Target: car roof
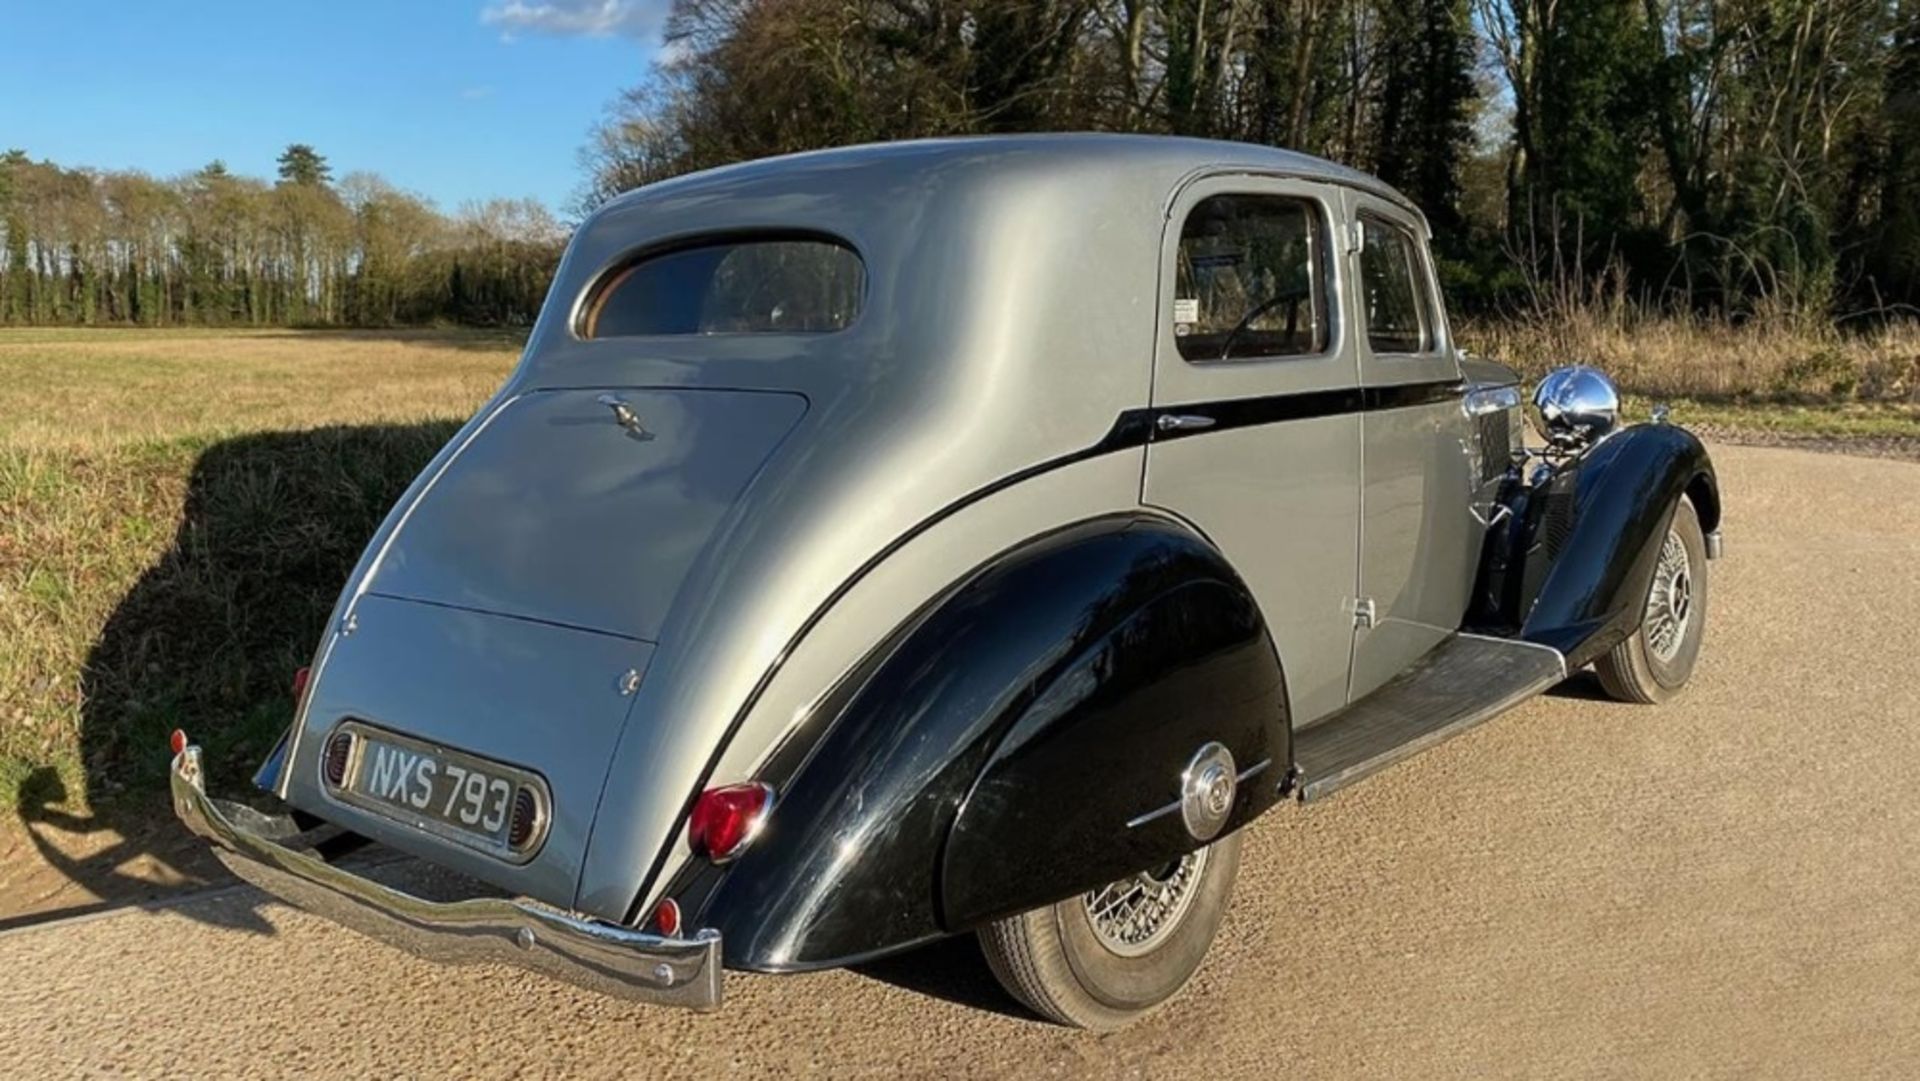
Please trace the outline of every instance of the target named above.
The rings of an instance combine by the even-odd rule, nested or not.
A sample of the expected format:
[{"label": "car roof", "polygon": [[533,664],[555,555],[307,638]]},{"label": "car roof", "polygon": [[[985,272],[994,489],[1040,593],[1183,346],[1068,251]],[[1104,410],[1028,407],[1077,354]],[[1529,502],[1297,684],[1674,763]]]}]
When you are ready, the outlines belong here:
[{"label": "car roof", "polygon": [[1197,174],[1241,169],[1351,187],[1377,194],[1418,215],[1419,207],[1397,190],[1370,174],[1308,154],[1265,145],[1178,136],[1077,132],[973,136],[904,140],[815,150],[766,158],[691,173],[629,191],[608,203],[607,211],[703,188],[757,188],[785,173],[827,171],[845,174],[849,191],[858,192],[879,174],[894,182],[912,174],[967,178],[969,183],[991,185],[996,174],[1068,173],[1097,168],[1106,182],[1122,181],[1170,195],[1187,179]]}]

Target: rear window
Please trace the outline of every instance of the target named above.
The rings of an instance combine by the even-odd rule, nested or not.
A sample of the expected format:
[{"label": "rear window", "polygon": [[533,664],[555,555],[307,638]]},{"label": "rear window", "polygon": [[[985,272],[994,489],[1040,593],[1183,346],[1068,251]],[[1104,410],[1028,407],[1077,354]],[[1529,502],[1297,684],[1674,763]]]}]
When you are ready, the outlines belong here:
[{"label": "rear window", "polygon": [[766,237],[708,242],[643,256],[604,281],[585,310],[579,329],[583,338],[688,335],[828,333],[848,327],[858,315],[865,288],[864,264],[850,248],[831,240],[809,237]]}]

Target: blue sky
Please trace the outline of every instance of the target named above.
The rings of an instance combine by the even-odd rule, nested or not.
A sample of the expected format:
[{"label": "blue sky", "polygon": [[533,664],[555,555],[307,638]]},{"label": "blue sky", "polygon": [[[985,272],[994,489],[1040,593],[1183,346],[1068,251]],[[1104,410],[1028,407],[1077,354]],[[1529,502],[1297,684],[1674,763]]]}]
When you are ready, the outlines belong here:
[{"label": "blue sky", "polygon": [[16,147],[60,163],[174,175],[222,158],[235,173],[271,177],[278,152],[289,142],[309,142],[328,158],[335,176],[368,169],[453,211],[466,199],[533,196],[561,210],[579,180],[575,154],[608,99],[646,76],[668,0],[275,0],[243,3],[224,0],[0,0],[0,150]]}]

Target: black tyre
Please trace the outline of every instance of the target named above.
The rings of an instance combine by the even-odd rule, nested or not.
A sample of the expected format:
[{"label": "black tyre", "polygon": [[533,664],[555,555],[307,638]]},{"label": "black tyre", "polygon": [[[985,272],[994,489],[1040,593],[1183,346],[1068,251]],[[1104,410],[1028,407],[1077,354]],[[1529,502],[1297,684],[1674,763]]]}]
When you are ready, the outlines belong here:
[{"label": "black tyre", "polygon": [[1144,1016],[1174,996],[1200,967],[1220,925],[1237,871],[1241,835],[1235,833],[1166,866],[1051,905],[1001,920],[978,933],[989,966],[1006,989],[1036,1013],[1061,1024],[1097,1030],[1112,1030]]},{"label": "black tyre", "polygon": [[1608,694],[1620,701],[1651,704],[1664,701],[1679,693],[1691,677],[1704,639],[1708,597],[1708,568],[1704,535],[1695,509],[1690,500],[1683,496],[1676,508],[1670,528],[1662,544],[1639,629],[1595,663],[1595,671]]}]

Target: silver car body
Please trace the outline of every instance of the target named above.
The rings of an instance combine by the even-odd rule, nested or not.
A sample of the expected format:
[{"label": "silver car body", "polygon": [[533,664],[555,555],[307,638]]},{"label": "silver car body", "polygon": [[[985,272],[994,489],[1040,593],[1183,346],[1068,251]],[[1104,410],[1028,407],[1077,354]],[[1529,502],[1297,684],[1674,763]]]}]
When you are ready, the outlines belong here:
[{"label": "silver car body", "polygon": [[[510,890],[588,915],[623,922],[689,858],[682,817],[700,786],[750,778],[806,709],[906,617],[993,556],[1051,529],[1112,512],[1159,507],[1212,540],[1246,579],[1284,662],[1294,726],[1310,725],[1385,682],[1461,625],[1485,529],[1470,510],[1476,479],[1458,385],[1462,372],[1438,304],[1431,351],[1375,356],[1361,334],[1353,221],[1364,210],[1428,235],[1419,211],[1374,179],[1307,156],[1243,145],[1179,139],[1068,135],[938,141],[834,150],[736,166],[647,187],[603,207],[576,232],[518,368],[402,498],[351,576],[321,647],[277,792],[294,806]],[[859,320],[839,333],[581,339],[576,319],[594,284],[633,253],[721,233],[812,232],[845,240],[864,260],[868,290]],[[1220,192],[1296,194],[1319,208],[1331,251],[1331,346],[1319,357],[1190,364],[1173,348],[1171,267],[1185,209]],[[540,772],[553,792],[550,833],[533,858],[516,863],[331,794],[318,775],[326,734],[350,717]],[[1397,409],[1350,411],[1096,453],[1128,412],[1205,401],[1453,384],[1453,391]],[[634,439],[610,415],[607,394],[629,405],[654,438]]]}]

